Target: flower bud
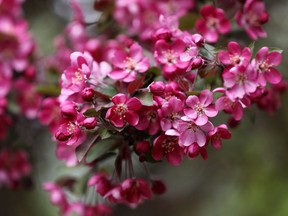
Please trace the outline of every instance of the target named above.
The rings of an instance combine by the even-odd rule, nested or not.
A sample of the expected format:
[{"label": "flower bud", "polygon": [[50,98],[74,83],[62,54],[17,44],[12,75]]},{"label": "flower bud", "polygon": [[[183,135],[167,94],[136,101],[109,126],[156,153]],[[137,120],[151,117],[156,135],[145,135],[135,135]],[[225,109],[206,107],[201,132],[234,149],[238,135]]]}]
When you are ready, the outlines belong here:
[{"label": "flower bud", "polygon": [[199,34],[193,34],[192,37],[193,42],[198,46],[200,47],[204,45],[205,42],[203,36]]},{"label": "flower bud", "polygon": [[55,134],[55,138],[60,141],[63,142],[68,140],[71,136],[70,134],[64,134],[63,132],[59,131]]},{"label": "flower bud", "polygon": [[82,98],[86,101],[90,101],[89,102],[93,101],[95,94],[95,93],[94,89],[90,87],[87,87],[83,89],[81,93]]},{"label": "flower bud", "polygon": [[158,81],[151,83],[151,85],[149,87],[150,90],[152,94],[157,95],[155,96],[159,96],[163,95],[165,89],[165,85],[164,82],[160,81]]},{"label": "flower bud", "polygon": [[193,59],[192,64],[191,62],[192,69],[196,69],[202,66],[203,63],[202,58],[198,57],[198,58]]},{"label": "flower bud", "polygon": [[149,151],[150,145],[148,141],[142,141],[137,143],[136,142],[135,150],[138,154],[145,153],[147,153]]},{"label": "flower bud", "polygon": [[87,129],[94,129],[97,125],[97,119],[94,117],[88,117],[90,118],[86,118],[83,122],[83,126]]},{"label": "flower bud", "polygon": [[160,195],[165,193],[166,191],[166,186],[163,181],[159,180],[152,180],[152,188],[151,188],[153,192],[154,193]]}]

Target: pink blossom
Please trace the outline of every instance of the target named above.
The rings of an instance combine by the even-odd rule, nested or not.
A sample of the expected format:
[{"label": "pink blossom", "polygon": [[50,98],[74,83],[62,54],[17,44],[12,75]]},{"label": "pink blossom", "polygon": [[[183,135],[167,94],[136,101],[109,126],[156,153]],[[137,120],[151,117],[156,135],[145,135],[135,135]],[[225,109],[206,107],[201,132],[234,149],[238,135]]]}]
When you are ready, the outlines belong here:
[{"label": "pink blossom", "polygon": [[116,186],[107,193],[104,198],[108,198],[111,201],[117,203],[123,203],[133,208],[134,208],[145,200],[147,199],[151,199],[152,197],[152,193],[147,183],[144,179],[137,178],[131,179],[130,178],[123,181],[123,182]]},{"label": "pink blossom", "polygon": [[137,76],[138,73],[143,73],[147,71],[150,65],[149,60],[148,58],[144,57],[142,48],[139,44],[135,43],[133,43],[129,48],[129,52],[125,52],[123,49],[119,49],[114,52],[114,55],[112,59],[112,63],[115,68],[107,75],[112,79],[125,81],[123,82],[131,82],[135,80]]},{"label": "pink blossom", "polygon": [[258,81],[260,85],[265,86],[267,81],[268,82],[272,84],[276,84],[280,82],[281,80],[281,75],[278,70],[274,68],[274,66],[278,66],[281,62],[282,61],[282,57],[280,53],[276,51],[272,52],[269,52],[269,48],[267,47],[263,47],[257,52],[256,57],[252,62],[251,64],[256,67],[256,69],[258,73]]},{"label": "pink blossom", "polygon": [[246,1],[242,10],[239,10],[235,16],[235,18],[239,26],[243,27],[247,33],[253,40],[257,40],[259,36],[260,37],[266,37],[266,33],[262,27],[262,25],[266,23],[267,22],[269,18],[269,14],[265,11],[265,3],[260,0],[246,0]]},{"label": "pink blossom", "polygon": [[139,121],[139,117],[137,113],[135,111],[139,110],[142,106],[141,102],[135,97],[131,98],[127,98],[126,94],[119,93],[111,98],[114,105],[113,107],[109,108],[106,114],[106,118],[109,119],[112,124],[116,127],[120,128],[124,126],[126,122],[133,126],[137,125]]},{"label": "pink blossom", "polygon": [[171,136],[179,136],[179,145],[182,147],[186,147],[192,145],[193,143],[197,143],[200,147],[204,146],[206,142],[206,137],[205,132],[210,132],[213,128],[213,124],[209,121],[204,125],[200,126],[196,125],[196,124],[193,120],[189,118],[185,116],[181,118],[183,119],[183,120],[179,122],[177,130],[173,129],[167,130],[165,134]]},{"label": "pink blossom", "polygon": [[160,120],[162,130],[165,131],[166,131],[172,128],[177,128],[178,121],[179,121],[183,114],[184,102],[174,96],[172,96],[167,102],[162,105],[162,106],[158,111],[161,121]]},{"label": "pink blossom", "polygon": [[94,175],[90,178],[88,182],[88,186],[96,186],[96,192],[100,194],[102,196],[106,196],[104,195],[112,189],[112,185],[106,174],[102,172],[98,172],[98,173]]},{"label": "pink blossom", "polygon": [[251,52],[250,48],[246,47],[242,50],[241,49],[240,45],[236,42],[229,42],[228,45],[228,51],[225,51],[223,50],[218,53],[218,57],[221,62],[226,65],[236,66],[241,65],[248,65],[249,62],[251,57]]},{"label": "pink blossom", "polygon": [[177,71],[178,68],[184,68],[188,66],[188,63],[179,61],[179,56],[184,52],[186,48],[186,44],[181,40],[177,39],[170,44],[163,40],[158,40],[155,45],[154,58],[155,56],[156,61],[162,65],[163,69],[164,76],[170,76]]},{"label": "pink blossom", "polygon": [[222,144],[221,138],[222,139],[229,139],[231,138],[231,134],[226,125],[224,124],[223,124],[216,127],[208,133],[208,134],[211,139],[211,143],[213,147],[217,149],[221,148]]},{"label": "pink blossom", "polygon": [[189,96],[186,101],[186,106],[187,104],[188,108],[185,108],[184,111],[185,115],[194,120],[196,125],[200,126],[205,125],[208,121],[208,117],[214,117],[216,116],[218,112],[215,108],[215,106],[211,104],[213,101],[213,93],[208,90],[204,90],[200,93],[199,97],[195,95]]},{"label": "pink blossom", "polygon": [[222,77],[223,75],[224,85],[225,87],[229,88],[228,90],[234,98],[242,98],[246,95],[248,95],[251,93],[255,92],[258,85],[257,80],[257,74],[255,68],[250,64],[246,67],[244,66],[234,67],[229,70],[224,71]]},{"label": "pink blossom", "polygon": [[139,121],[137,125],[135,125],[135,128],[142,131],[147,130],[150,135],[154,135],[159,131],[160,127],[160,120],[157,112],[157,108],[154,106],[142,106],[142,108],[136,112],[139,114]]},{"label": "pink blossom", "polygon": [[31,83],[24,79],[20,78],[14,82],[14,86],[17,91],[17,100],[18,104],[20,107],[21,111],[27,118],[32,119],[37,117],[39,108],[40,108],[42,99],[42,95],[37,92],[36,87],[35,85]]},{"label": "pink blossom", "polygon": [[19,185],[22,178],[30,174],[32,169],[29,160],[28,155],[25,151],[21,150],[16,151],[12,151],[8,149],[2,149],[0,152],[0,186],[4,185],[10,188],[14,188],[18,186]]},{"label": "pink blossom", "polygon": [[78,145],[66,145],[66,143],[58,142],[58,144],[56,150],[56,155],[59,160],[64,160],[67,167],[73,167],[77,165],[78,164],[78,160],[75,151]]},{"label": "pink blossom", "polygon": [[201,10],[200,12],[202,16],[202,19],[197,20],[196,24],[196,28],[199,33],[203,34],[204,38],[209,42],[214,43],[218,41],[218,33],[223,34],[224,34],[230,31],[231,25],[229,21],[225,16],[225,14],[223,10],[219,8],[215,8],[214,6],[210,5],[205,5]]},{"label": "pink blossom", "polygon": [[164,134],[162,134],[156,138],[153,143],[152,156],[154,160],[162,160],[162,159],[165,155],[167,160],[171,165],[175,166],[179,165],[181,163],[183,156],[183,150],[178,144],[178,137],[174,136],[168,136]]},{"label": "pink blossom", "polygon": [[208,155],[206,149],[204,147],[200,147],[197,143],[194,143],[190,145],[191,146],[186,147],[184,151],[187,156],[192,159],[198,157],[200,154],[205,161],[208,157]]}]

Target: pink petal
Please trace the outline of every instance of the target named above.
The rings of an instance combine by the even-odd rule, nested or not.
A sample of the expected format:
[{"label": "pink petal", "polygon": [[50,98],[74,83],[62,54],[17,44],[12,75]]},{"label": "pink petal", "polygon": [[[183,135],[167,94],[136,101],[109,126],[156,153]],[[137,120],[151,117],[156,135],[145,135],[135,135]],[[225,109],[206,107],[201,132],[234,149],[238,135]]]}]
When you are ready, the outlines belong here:
[{"label": "pink petal", "polygon": [[282,77],[278,70],[274,68],[270,68],[267,72],[264,73],[264,76],[266,80],[272,84],[276,84],[280,82],[282,78]]},{"label": "pink petal", "polygon": [[192,130],[188,130],[184,131],[184,132],[180,134],[179,139],[179,144],[182,146],[188,146],[195,142],[196,139],[195,134]]},{"label": "pink petal", "polygon": [[128,76],[129,74],[129,72],[125,70],[119,69],[115,69],[109,73],[108,76],[112,79],[116,80],[120,80]]},{"label": "pink petal", "polygon": [[230,52],[234,54],[239,54],[237,55],[241,54],[241,49],[238,43],[234,42],[229,42],[228,47],[229,52]]},{"label": "pink petal", "polygon": [[112,102],[115,104],[124,104],[126,102],[127,98],[127,96],[126,95],[122,93],[118,93],[118,94],[112,97]]},{"label": "pink petal", "polygon": [[130,48],[130,53],[129,51],[130,57],[131,57],[137,62],[141,60],[143,57],[143,51],[140,45],[136,43],[134,43]]},{"label": "pink petal", "polygon": [[132,111],[129,111],[125,113],[125,117],[124,117],[127,122],[131,125],[134,126],[138,124],[139,120],[139,116],[137,115],[138,114]]},{"label": "pink petal", "polygon": [[194,119],[197,117],[197,112],[193,109],[189,108],[185,108],[184,110],[184,114],[189,117],[189,118]]},{"label": "pink petal", "polygon": [[199,126],[205,125],[208,121],[208,117],[204,114],[201,114],[200,116],[199,114],[195,121],[195,124]]},{"label": "pink petal", "polygon": [[152,155],[153,159],[158,161],[161,160],[162,160],[163,156],[163,152],[162,148],[156,146],[154,147],[153,147],[152,151]]},{"label": "pink petal", "polygon": [[220,23],[218,29],[218,30],[221,34],[225,34],[229,32],[231,28],[231,24],[229,20],[225,19],[223,19]]},{"label": "pink petal", "polygon": [[262,62],[266,60],[267,58],[269,48],[267,47],[263,47],[257,52],[256,56],[256,60],[259,62]]},{"label": "pink petal", "polygon": [[200,130],[197,130],[195,134],[196,138],[196,140],[195,140],[201,148],[202,147],[206,144],[206,137],[204,133]]},{"label": "pink petal", "polygon": [[174,151],[167,153],[166,158],[167,156],[167,160],[171,165],[176,166],[180,164],[182,159],[182,157],[180,153],[178,151],[174,150]]},{"label": "pink petal", "polygon": [[225,51],[224,52],[223,50],[219,52],[218,57],[221,62],[226,65],[230,65],[231,64],[229,52]]},{"label": "pink petal", "polygon": [[189,96],[186,101],[186,104],[190,107],[192,108],[199,103],[199,98],[197,96],[193,95],[191,96]]},{"label": "pink petal", "polygon": [[206,107],[205,110],[205,114],[209,117],[215,117],[218,113],[218,112],[215,108],[215,106],[208,106],[210,107]]},{"label": "pink petal", "polygon": [[268,54],[267,59],[267,63],[272,66],[276,66],[280,64],[282,60],[282,55],[278,52],[272,52]]},{"label": "pink petal", "polygon": [[134,97],[129,99],[128,99],[126,103],[128,109],[131,110],[139,110],[142,106],[142,105],[139,99]]},{"label": "pink petal", "polygon": [[201,91],[199,98],[200,103],[204,105],[205,107],[211,104],[213,100],[213,93],[209,90],[205,90]]}]

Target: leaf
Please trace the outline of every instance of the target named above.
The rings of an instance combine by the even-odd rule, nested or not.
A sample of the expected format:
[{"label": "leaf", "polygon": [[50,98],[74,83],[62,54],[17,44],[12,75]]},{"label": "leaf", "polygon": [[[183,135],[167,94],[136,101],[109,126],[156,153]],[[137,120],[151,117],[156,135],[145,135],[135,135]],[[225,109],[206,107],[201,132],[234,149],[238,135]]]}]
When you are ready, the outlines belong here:
[{"label": "leaf", "polygon": [[117,148],[121,142],[122,140],[122,138],[118,136],[114,136],[104,139],[103,139],[97,142],[90,148],[88,153],[86,157],[86,162],[90,163],[98,159],[107,153]]},{"label": "leaf", "polygon": [[129,82],[128,88],[128,92],[131,94],[135,92],[136,90],[141,88],[144,84],[145,75],[144,75],[130,83]]},{"label": "leaf", "polygon": [[36,87],[36,91],[39,93],[49,96],[56,96],[60,95],[61,91],[60,87],[55,85],[39,85]]},{"label": "leaf", "polygon": [[179,23],[179,28],[180,30],[184,30],[193,29],[197,20],[199,17],[199,15],[195,13],[189,13],[185,15],[181,17],[180,16]]},{"label": "leaf", "polygon": [[104,85],[106,86],[102,86],[98,88],[97,88],[95,93],[98,97],[102,97],[106,99],[109,98],[110,98],[117,94],[118,93],[116,89],[113,85]]},{"label": "leaf", "polygon": [[99,134],[88,134],[86,141],[80,145],[76,148],[76,155],[79,162],[82,162],[85,156],[88,152],[91,147],[99,137]]},{"label": "leaf", "polygon": [[252,53],[253,53],[255,45],[255,41],[254,41],[250,43],[248,47],[250,48],[251,52]]},{"label": "leaf", "polygon": [[146,72],[146,74],[149,74],[147,75],[151,74],[155,76],[160,76],[161,74],[161,70],[157,67],[153,67],[149,68]]},{"label": "leaf", "polygon": [[99,116],[99,114],[94,108],[90,108],[92,109],[89,109],[83,113],[85,115],[83,116],[90,117],[95,117]]},{"label": "leaf", "polygon": [[282,49],[275,47],[269,47],[269,52],[279,52],[280,54],[284,51]]},{"label": "leaf", "polygon": [[143,93],[137,96],[137,97],[140,101],[142,104],[142,105],[147,106],[153,106],[153,96],[150,92],[146,92],[144,93]]}]

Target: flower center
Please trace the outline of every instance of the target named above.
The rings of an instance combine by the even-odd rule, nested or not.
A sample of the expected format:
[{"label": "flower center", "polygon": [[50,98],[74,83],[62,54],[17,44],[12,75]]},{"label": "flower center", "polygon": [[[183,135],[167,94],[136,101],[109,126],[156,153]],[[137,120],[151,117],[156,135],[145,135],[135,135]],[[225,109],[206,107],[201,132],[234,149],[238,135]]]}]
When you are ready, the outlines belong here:
[{"label": "flower center", "polygon": [[128,70],[130,72],[135,71],[136,67],[136,63],[135,62],[131,57],[127,57],[125,61],[126,70]]},{"label": "flower center", "polygon": [[175,63],[175,58],[176,60],[175,55],[175,54],[173,50],[168,50],[164,52],[165,60],[166,58],[167,63],[171,64]]},{"label": "flower center", "polygon": [[236,56],[234,55],[232,56],[230,56],[230,61],[234,64],[239,64],[240,62],[241,61],[239,56],[237,54]]},{"label": "flower center", "polygon": [[127,106],[124,104],[118,104],[115,110],[116,114],[120,116],[121,118],[124,117],[125,117],[125,115],[128,110]]},{"label": "flower center", "polygon": [[202,104],[198,103],[194,108],[194,110],[199,114],[197,115],[201,115],[205,113],[205,109]]},{"label": "flower center", "polygon": [[247,80],[247,76],[246,75],[241,73],[242,74],[238,74],[237,77],[237,81],[238,83],[242,83],[242,84]]},{"label": "flower center", "polygon": [[209,17],[207,21],[207,24],[208,28],[213,28],[211,29],[217,28],[219,24],[219,20],[213,17]]},{"label": "flower center", "polygon": [[77,71],[75,71],[74,77],[72,79],[72,83],[75,84],[76,83],[84,80],[84,77],[81,72],[82,72],[80,68],[78,68]]},{"label": "flower center", "polygon": [[259,63],[259,67],[260,71],[264,72],[268,70],[270,66],[270,65],[265,62],[267,61],[263,61],[260,65]]},{"label": "flower center", "polygon": [[175,146],[177,142],[177,138],[168,138],[164,140],[161,146],[163,149],[165,154],[166,154],[175,150]]}]

